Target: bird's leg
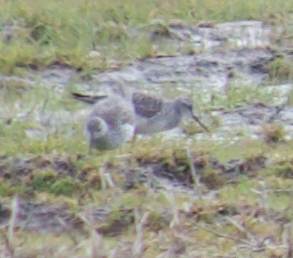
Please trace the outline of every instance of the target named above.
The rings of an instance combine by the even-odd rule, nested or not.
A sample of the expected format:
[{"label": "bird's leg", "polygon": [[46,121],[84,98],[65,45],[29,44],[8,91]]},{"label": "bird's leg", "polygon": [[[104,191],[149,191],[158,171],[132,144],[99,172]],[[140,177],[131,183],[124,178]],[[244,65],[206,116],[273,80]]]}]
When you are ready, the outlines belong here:
[{"label": "bird's leg", "polygon": [[88,151],[88,155],[92,155],[92,146],[90,144]]},{"label": "bird's leg", "polygon": [[135,134],[132,140],[132,147],[134,147],[134,145],[137,139],[137,135]]},{"label": "bird's leg", "polygon": [[134,135],[131,142],[132,148],[133,148],[135,143],[137,139],[137,128],[135,128],[134,133]]},{"label": "bird's leg", "polygon": [[89,144],[88,155],[92,155],[93,153],[93,143],[91,140]]}]

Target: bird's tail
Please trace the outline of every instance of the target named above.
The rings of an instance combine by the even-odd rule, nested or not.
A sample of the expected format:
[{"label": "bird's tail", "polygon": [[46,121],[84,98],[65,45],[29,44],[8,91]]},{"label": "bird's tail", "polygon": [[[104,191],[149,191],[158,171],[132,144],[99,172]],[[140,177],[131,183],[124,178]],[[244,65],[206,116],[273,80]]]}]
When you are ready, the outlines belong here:
[{"label": "bird's tail", "polygon": [[94,95],[94,96],[72,92],[71,94],[74,99],[81,101],[85,103],[93,105],[94,104],[98,101],[107,97],[107,95]]}]

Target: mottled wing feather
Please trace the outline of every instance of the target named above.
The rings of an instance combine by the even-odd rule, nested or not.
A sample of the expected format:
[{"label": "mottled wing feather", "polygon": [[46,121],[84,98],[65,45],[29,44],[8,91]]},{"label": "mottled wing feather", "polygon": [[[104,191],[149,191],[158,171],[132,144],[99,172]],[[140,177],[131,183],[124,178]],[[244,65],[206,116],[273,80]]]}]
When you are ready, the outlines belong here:
[{"label": "mottled wing feather", "polygon": [[123,124],[128,123],[132,124],[133,122],[134,124],[134,111],[132,106],[131,103],[125,100],[119,96],[114,96],[114,95],[107,98],[105,98],[97,102],[94,106],[92,111],[91,116],[98,116],[102,118],[106,121],[107,121],[109,126],[116,125],[117,123],[118,122]]},{"label": "mottled wing feather", "polygon": [[149,118],[154,116],[160,112],[161,112],[163,104],[163,103],[162,99],[142,93],[135,92],[137,93],[133,93],[132,99],[134,106],[135,113],[138,115]]}]

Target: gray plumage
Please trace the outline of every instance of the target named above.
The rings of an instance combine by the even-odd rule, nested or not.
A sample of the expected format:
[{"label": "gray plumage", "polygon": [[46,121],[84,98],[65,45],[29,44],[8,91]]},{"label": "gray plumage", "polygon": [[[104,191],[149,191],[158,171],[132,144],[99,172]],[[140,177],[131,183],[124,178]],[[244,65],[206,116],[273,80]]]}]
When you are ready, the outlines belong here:
[{"label": "gray plumage", "polygon": [[172,129],[179,125],[183,118],[192,118],[197,122],[207,131],[208,131],[207,127],[201,123],[197,117],[193,113],[193,103],[191,98],[185,97],[178,97],[174,99],[166,99],[155,97],[155,96],[143,93],[135,92],[132,96],[132,101],[136,115],[136,122],[137,126],[136,133],[139,134],[148,134],[155,133]]},{"label": "gray plumage", "polygon": [[135,129],[135,115],[134,110],[132,105],[121,97],[112,95],[106,98],[101,99],[95,103],[89,116],[87,122],[85,131],[91,150],[91,148],[95,148],[99,150],[110,150],[118,148],[123,144],[132,139],[134,135]]},{"label": "gray plumage", "polygon": [[[133,92],[129,100],[127,100],[133,108],[135,113],[135,119],[136,129],[135,134],[150,134],[168,130],[172,129],[178,126],[185,117],[194,119],[204,130],[209,131],[207,127],[193,114],[193,103],[191,98],[181,96],[174,99],[168,99],[157,97],[153,95],[139,92]],[[106,96],[92,96],[84,95],[77,93],[72,93],[73,97],[84,102],[89,103],[100,103]],[[109,95],[110,99],[113,95]]]}]

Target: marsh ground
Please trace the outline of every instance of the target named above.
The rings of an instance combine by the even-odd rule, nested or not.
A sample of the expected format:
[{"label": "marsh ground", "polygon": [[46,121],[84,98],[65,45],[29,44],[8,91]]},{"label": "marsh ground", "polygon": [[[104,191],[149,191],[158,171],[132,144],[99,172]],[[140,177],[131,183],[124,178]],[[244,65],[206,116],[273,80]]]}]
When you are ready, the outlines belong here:
[{"label": "marsh ground", "polygon": [[[292,257],[292,197],[293,167],[292,112],[293,1],[225,1],[208,0],[124,1],[122,5],[116,1],[39,1],[3,1],[0,10],[0,119],[0,257],[220,257]],[[204,133],[195,125],[187,124],[171,132],[140,138],[133,148],[125,145],[122,155],[115,151],[88,156],[83,134],[83,122],[89,107],[70,98],[70,92],[100,93],[119,90],[121,85],[170,97],[182,94],[193,96],[196,112],[211,129],[211,133]]]}]

